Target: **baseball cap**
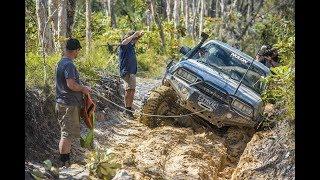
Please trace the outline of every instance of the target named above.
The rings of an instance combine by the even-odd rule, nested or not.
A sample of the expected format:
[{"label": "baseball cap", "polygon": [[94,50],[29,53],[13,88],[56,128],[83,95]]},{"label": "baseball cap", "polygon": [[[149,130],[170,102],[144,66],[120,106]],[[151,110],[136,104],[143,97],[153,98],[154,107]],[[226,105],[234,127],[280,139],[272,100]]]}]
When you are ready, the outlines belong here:
[{"label": "baseball cap", "polygon": [[67,40],[66,47],[67,50],[76,50],[82,48],[79,41],[78,40],[74,38],[71,38]]}]

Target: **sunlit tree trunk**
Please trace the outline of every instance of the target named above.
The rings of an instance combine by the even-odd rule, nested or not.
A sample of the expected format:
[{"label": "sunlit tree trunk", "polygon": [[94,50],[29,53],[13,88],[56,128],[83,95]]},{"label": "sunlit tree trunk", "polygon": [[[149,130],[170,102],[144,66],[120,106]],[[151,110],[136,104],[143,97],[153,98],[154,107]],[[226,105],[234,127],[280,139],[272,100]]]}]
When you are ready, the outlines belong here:
[{"label": "sunlit tree trunk", "polygon": [[58,0],[49,0],[48,3],[49,4],[48,9],[49,14],[51,17],[51,23],[53,39],[54,47],[57,52],[59,47],[58,42],[58,13],[59,11],[58,7],[59,3]]},{"label": "sunlit tree trunk", "polygon": [[66,26],[67,20],[67,0],[60,0],[59,6],[58,21],[58,33],[59,47],[62,52],[64,52],[65,48],[66,37],[66,33],[67,25]]},{"label": "sunlit tree trunk", "polygon": [[185,27],[187,31],[187,34],[190,35],[190,30],[191,32],[190,26],[189,11],[189,0],[185,0],[184,4],[185,14]]},{"label": "sunlit tree trunk", "polygon": [[52,32],[50,27],[50,23],[48,21],[48,14],[47,9],[48,5],[46,0],[36,0],[36,11],[38,26],[38,36],[39,42],[43,49],[43,51],[46,55],[54,52],[54,48],[52,36]]},{"label": "sunlit tree trunk", "polygon": [[180,1],[180,12],[179,13],[181,16],[182,18],[184,15],[184,0],[180,0],[179,3]]},{"label": "sunlit tree trunk", "polygon": [[116,22],[115,7],[116,0],[110,0],[110,9],[109,13],[110,11],[111,21],[111,26],[112,28],[116,28],[117,26]]},{"label": "sunlit tree trunk", "polygon": [[91,39],[92,41],[91,32],[91,26],[90,28],[91,22],[91,0],[86,0],[86,54],[89,54],[91,47]]},{"label": "sunlit tree trunk", "polygon": [[195,5],[195,8],[192,9],[194,10],[193,13],[192,32],[193,39],[195,39],[197,35],[196,34],[196,27],[198,16],[200,5],[200,1],[192,1],[197,3]]},{"label": "sunlit tree trunk", "polygon": [[110,14],[110,0],[103,0],[103,6],[105,13],[106,16],[109,16]]},{"label": "sunlit tree trunk", "polygon": [[220,0],[220,5],[221,15],[222,19],[225,15],[225,0]]},{"label": "sunlit tree trunk", "polygon": [[76,4],[76,0],[68,0],[67,5],[67,23],[66,36],[68,37],[72,37],[72,31],[74,23],[74,19]]},{"label": "sunlit tree trunk", "polygon": [[159,34],[161,39],[162,49],[163,51],[165,47],[165,38],[163,30],[162,22],[159,16],[157,11],[155,10],[158,9],[154,7],[156,7],[156,2],[153,0],[151,0],[151,4],[152,4],[151,8],[153,9],[155,21],[159,29]]},{"label": "sunlit tree trunk", "polygon": [[171,1],[170,0],[166,0],[166,6],[167,20],[171,20]]},{"label": "sunlit tree trunk", "polygon": [[220,17],[220,1],[222,0],[216,0],[215,11],[216,9],[215,13],[216,15],[215,14],[216,17]]},{"label": "sunlit tree trunk", "polygon": [[147,27],[147,31],[151,30],[150,29],[150,28],[154,15],[153,8],[154,10],[153,4],[150,0],[148,2],[147,0],[148,7],[146,11],[145,10],[145,15],[144,15],[146,20],[145,22]]},{"label": "sunlit tree trunk", "polygon": [[200,6],[200,13],[199,28],[199,39],[201,36],[201,34],[203,30],[203,21],[204,7],[204,0],[200,0],[201,5]]},{"label": "sunlit tree trunk", "polygon": [[174,0],[174,9],[173,13],[174,23],[174,27],[176,30],[179,24],[179,18],[180,0]]}]

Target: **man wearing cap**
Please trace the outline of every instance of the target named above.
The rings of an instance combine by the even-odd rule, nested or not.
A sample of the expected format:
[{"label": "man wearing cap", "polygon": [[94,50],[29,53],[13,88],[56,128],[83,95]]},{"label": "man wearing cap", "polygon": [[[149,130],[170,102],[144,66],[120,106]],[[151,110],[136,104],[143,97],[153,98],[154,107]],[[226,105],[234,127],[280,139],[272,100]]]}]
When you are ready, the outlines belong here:
[{"label": "man wearing cap", "polygon": [[132,107],[134,96],[136,84],[136,76],[135,76],[137,72],[137,60],[135,50],[135,45],[139,38],[143,36],[143,31],[129,31],[124,37],[121,43],[119,52],[120,70],[120,75],[124,82],[125,94],[124,98],[126,110],[122,113],[130,118],[133,118]]},{"label": "man wearing cap", "polygon": [[258,52],[256,56],[256,59],[263,64],[269,68],[278,66],[279,64],[278,60],[278,56],[276,50],[274,49],[269,45],[263,45]]},{"label": "man wearing cap", "polygon": [[83,105],[83,94],[87,94],[92,90],[86,86],[81,86],[79,78],[79,74],[74,63],[75,57],[76,59],[81,48],[79,41],[77,39],[69,38],[66,44],[66,47],[63,58],[58,62],[56,69],[56,111],[57,117],[61,130],[61,136],[59,146],[60,159],[62,163],[62,166],[66,166],[70,165],[70,158],[71,144],[72,140],[80,139],[80,109]]}]

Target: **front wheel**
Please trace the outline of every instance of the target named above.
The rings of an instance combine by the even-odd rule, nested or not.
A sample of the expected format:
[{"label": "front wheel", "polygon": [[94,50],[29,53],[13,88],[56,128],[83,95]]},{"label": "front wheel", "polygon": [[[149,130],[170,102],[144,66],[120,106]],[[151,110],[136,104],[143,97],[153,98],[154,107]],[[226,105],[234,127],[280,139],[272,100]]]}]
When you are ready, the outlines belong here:
[{"label": "front wheel", "polygon": [[[158,87],[153,90],[152,91],[147,99],[144,104],[141,111],[145,114],[158,115],[170,116],[174,115],[178,115],[182,112],[182,108],[179,106],[177,102],[176,102],[178,98],[174,91],[171,87],[168,87],[163,85]],[[140,122],[151,128],[153,128],[169,124],[174,124],[175,122],[174,118],[168,117],[159,117],[144,115],[142,114],[139,119]]]}]

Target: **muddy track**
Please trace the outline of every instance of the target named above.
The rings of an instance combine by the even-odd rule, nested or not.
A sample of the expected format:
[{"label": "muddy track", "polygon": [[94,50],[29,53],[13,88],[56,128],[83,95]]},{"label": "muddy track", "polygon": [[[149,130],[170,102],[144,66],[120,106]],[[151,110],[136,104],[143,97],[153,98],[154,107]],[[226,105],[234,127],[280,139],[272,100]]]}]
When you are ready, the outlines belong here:
[{"label": "muddy track", "polygon": [[[121,170],[126,170],[133,179],[230,179],[245,148],[253,134],[242,132],[248,132],[234,128],[229,128],[219,129],[194,115],[186,118],[175,119],[180,123],[173,125],[162,126],[151,129],[137,120],[130,120],[122,116],[121,109],[113,107],[110,103],[104,102],[100,99],[97,103],[97,117],[96,126],[94,131],[95,135],[94,145],[96,150],[104,152],[108,151],[112,152],[116,155],[114,161],[121,164]],[[161,79],[147,79],[137,78],[137,86],[135,100],[134,98],[135,109],[139,110],[148,92],[161,84]],[[85,179],[90,174],[83,164],[64,171],[60,172],[60,177],[71,177],[75,179]],[[114,102],[123,105],[119,100],[123,96],[121,93],[114,91]],[[81,127],[82,134],[87,130],[83,124]],[[77,154],[81,153],[76,147]],[[119,84],[114,86],[119,87]]]},{"label": "muddy track", "polygon": [[[231,178],[232,173],[236,166],[242,153],[253,134],[244,134],[242,130],[234,128],[219,129],[210,125],[196,116],[189,117],[188,121],[194,122],[186,126],[164,126],[151,129],[140,123],[136,120],[130,120],[121,116],[121,113],[114,113],[112,118],[98,121],[95,131],[96,136],[95,144],[98,149],[104,150],[109,149],[117,155],[116,162],[122,164],[122,168],[128,171],[131,175],[137,179],[227,179]],[[136,108],[140,108],[144,99],[148,91],[161,84],[160,80],[141,79],[137,78],[137,93],[134,101]]]}]

